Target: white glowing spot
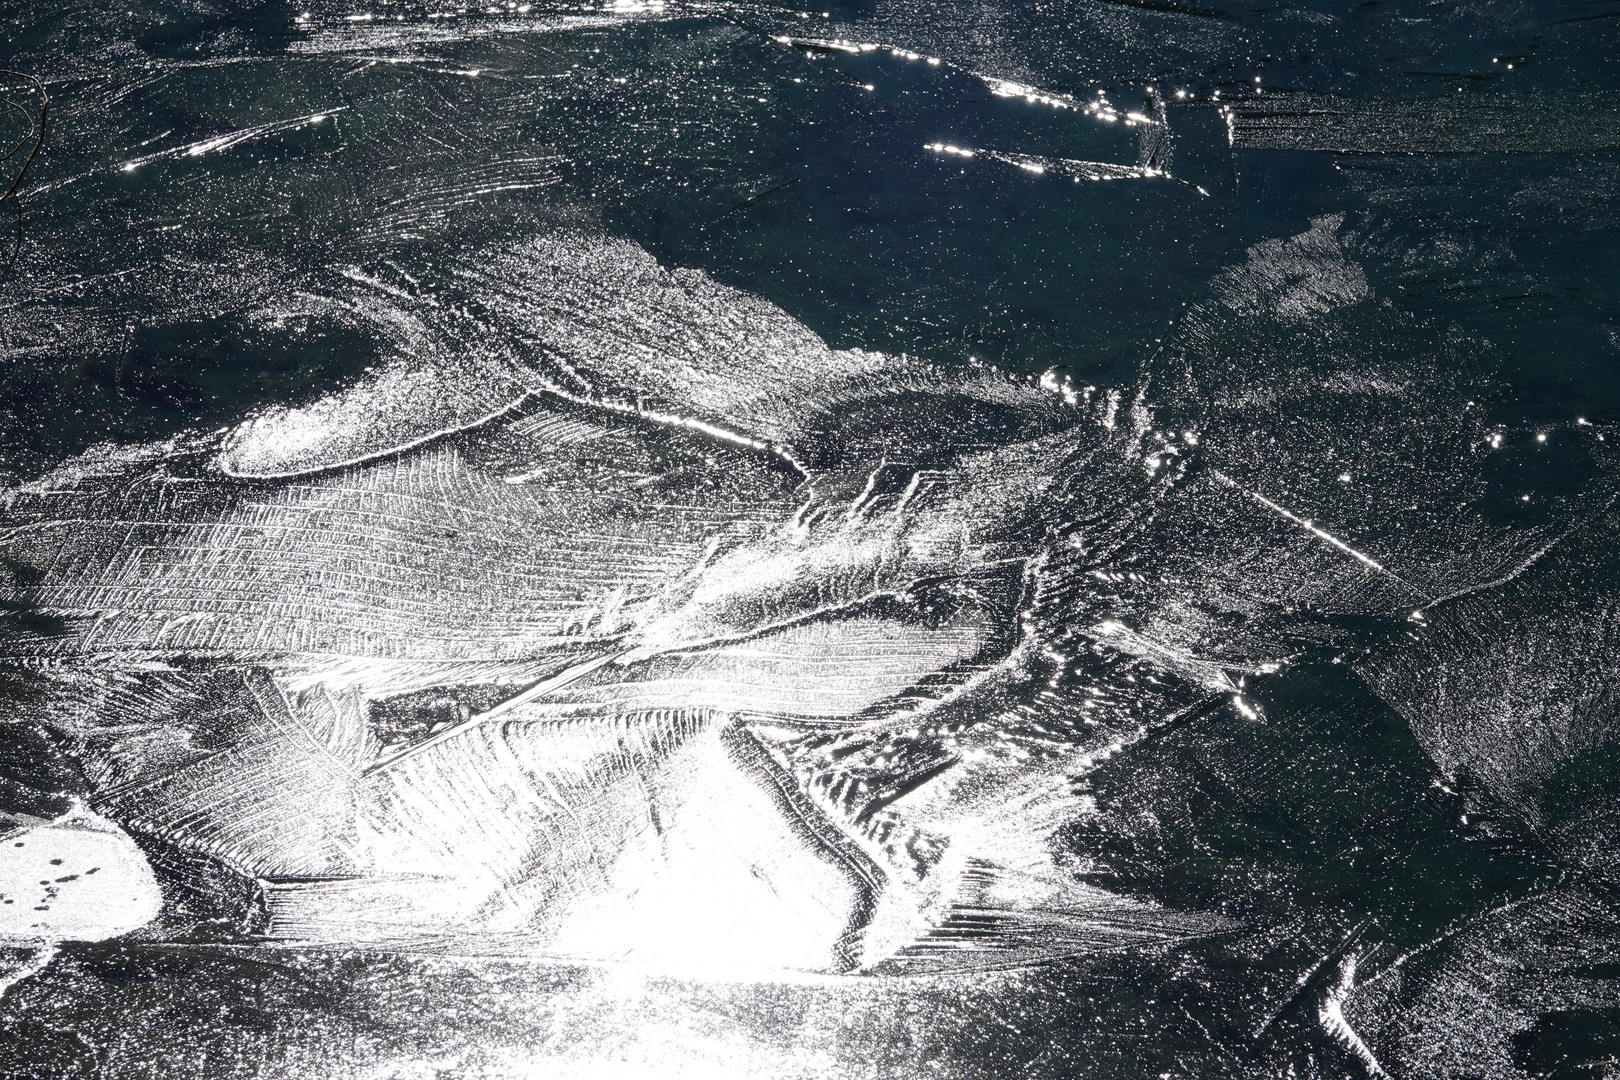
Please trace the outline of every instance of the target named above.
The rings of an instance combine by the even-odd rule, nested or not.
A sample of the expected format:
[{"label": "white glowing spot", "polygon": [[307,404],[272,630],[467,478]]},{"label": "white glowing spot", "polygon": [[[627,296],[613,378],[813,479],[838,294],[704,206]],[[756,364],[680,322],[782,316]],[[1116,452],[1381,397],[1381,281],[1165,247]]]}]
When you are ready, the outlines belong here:
[{"label": "white glowing spot", "polygon": [[1547,436],[1545,432],[1537,433],[1536,438],[1537,442],[1543,442],[1543,443],[1547,441]]},{"label": "white glowing spot", "polygon": [[1590,421],[1583,417],[1578,417],[1576,421],[1577,425],[1584,426],[1591,426]]},{"label": "white glowing spot", "polygon": [[1493,433],[1489,440],[1492,448],[1498,448],[1502,445],[1503,437],[1500,433]]},{"label": "white glowing spot", "polygon": [[1426,616],[1422,610],[1415,610],[1408,616],[1409,621],[1420,623],[1426,622]]},{"label": "white glowing spot", "polygon": [[1527,502],[1530,501],[1531,496],[1529,494],[1525,494],[1521,496],[1521,501]]},{"label": "white glowing spot", "polygon": [[1245,718],[1251,720],[1257,720],[1261,719],[1261,713],[1240,695],[1233,695],[1232,702],[1234,708]]},{"label": "white glowing spot", "polygon": [[136,170],[138,166],[138,162],[130,161],[132,162],[127,162],[122,166],[122,170],[126,172],[132,172]]},{"label": "white glowing spot", "polygon": [[1337,478],[1340,483],[1350,483],[1352,479],[1351,473],[1340,473]]}]

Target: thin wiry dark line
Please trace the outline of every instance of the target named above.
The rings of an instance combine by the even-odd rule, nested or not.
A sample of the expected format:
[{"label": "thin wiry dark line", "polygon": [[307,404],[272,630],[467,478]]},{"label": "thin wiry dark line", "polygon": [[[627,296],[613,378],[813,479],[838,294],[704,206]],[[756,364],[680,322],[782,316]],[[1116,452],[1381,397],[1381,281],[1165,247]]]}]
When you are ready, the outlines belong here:
[{"label": "thin wiry dark line", "polygon": [[[33,144],[12,183],[0,198],[0,204],[10,199],[14,204],[17,216],[15,245],[9,257],[0,269],[0,281],[7,276],[19,257],[23,240],[22,213],[20,200],[17,193],[44,141],[49,101],[49,96],[44,83],[36,76],[8,69],[0,69],[0,76],[8,76],[26,80],[32,83],[40,95],[40,105],[37,124],[29,117],[32,128]],[[27,141],[26,135],[21,143],[1,160],[11,160]]]},{"label": "thin wiry dark line", "polygon": [[20,112],[28,125],[28,131],[20,138],[18,143],[4,156],[0,157],[0,161],[9,161],[19,153],[35,136],[37,127],[33,114],[16,101],[9,97],[5,99],[5,103]]},{"label": "thin wiry dark line", "polygon": [[742,202],[705,224],[702,229],[743,211],[798,182],[796,178],[770,188]]}]

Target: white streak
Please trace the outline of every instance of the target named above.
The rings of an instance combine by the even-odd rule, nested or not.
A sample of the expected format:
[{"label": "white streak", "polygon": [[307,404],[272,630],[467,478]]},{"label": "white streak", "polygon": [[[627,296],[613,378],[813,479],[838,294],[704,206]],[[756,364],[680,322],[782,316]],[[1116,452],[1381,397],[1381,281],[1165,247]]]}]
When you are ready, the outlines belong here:
[{"label": "white streak", "polygon": [[1364,1063],[1372,1076],[1387,1078],[1389,1074],[1384,1070],[1371,1050],[1347,1021],[1343,1013],[1343,1004],[1355,987],[1356,955],[1352,953],[1347,955],[1340,965],[1339,982],[1329,990],[1318,1012],[1318,1018],[1325,1031],[1344,1045]]},{"label": "white streak", "polygon": [[256,138],[323,122],[328,116],[346,110],[348,106],[336,106],[319,112],[244,128],[215,137],[183,145],[125,161],[120,166],[123,171],[133,171],[143,165],[162,158],[194,157],[223,150]]},{"label": "white streak", "polygon": [[1212,470],[1212,474],[1223,483],[1244,493],[1261,505],[1339,550],[1351,556],[1365,565],[1394,580],[1413,592],[1422,595],[1416,587],[1388,569],[1376,560],[1315,525],[1260,494],[1245,488],[1219,470]]},{"label": "white streak", "polygon": [[529,702],[533,701],[570,684],[610,662],[627,654],[622,651],[597,657],[570,667],[531,686],[520,693],[425,740],[377,762],[365,770],[368,775],[388,768]]}]

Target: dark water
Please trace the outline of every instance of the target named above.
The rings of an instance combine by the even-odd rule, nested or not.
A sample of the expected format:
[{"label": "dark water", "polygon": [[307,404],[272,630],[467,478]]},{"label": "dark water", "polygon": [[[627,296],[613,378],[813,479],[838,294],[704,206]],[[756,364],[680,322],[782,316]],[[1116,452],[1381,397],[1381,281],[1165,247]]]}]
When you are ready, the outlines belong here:
[{"label": "dark water", "polygon": [[[0,1000],[0,1073],[13,1076],[1280,1076],[1620,1076],[1620,986],[1615,965],[1620,576],[1613,545],[1620,374],[1620,4],[1324,2],[1244,9],[1174,3],[925,4],[893,1],[810,9],[762,4],[446,7],[417,4],[24,4],[3,11],[6,185],[20,168],[48,92],[43,139],[17,191],[17,257],[0,284],[0,477],[16,490],[106,444],[190,446],[267,408],[312,406],[405,364],[455,373],[424,391],[459,423],[503,401],[478,396],[500,366],[575,353],[503,299],[532,288],[510,265],[523,243],[560,234],[600,236],[775,305],[834,348],[901,354],[944,372],[1071,389],[1096,451],[1064,449],[1033,470],[1052,485],[1012,532],[1044,559],[1023,629],[1060,660],[1025,659],[1017,681],[913,745],[795,743],[788,754],[965,755],[962,728],[1055,765],[1076,812],[1047,823],[1043,849],[1066,880],[1205,920],[1184,938],[1063,948],[1062,929],[1031,930],[1034,951],[961,973],[738,981],[388,950],[266,948],[242,933],[240,881],[141,834],[166,892],[165,922],[123,940],[77,945]],[[9,493],[0,525],[8,719],[57,734],[62,750],[24,739],[3,766],[13,805],[70,791],[83,736],[46,705],[59,608],[28,598],[61,567],[23,545],[33,505]],[[1056,429],[919,392],[920,405],[872,411],[920,462]],[[1078,765],[1063,755],[1118,741],[1124,748]],[[986,796],[975,814],[1016,815]]]}]

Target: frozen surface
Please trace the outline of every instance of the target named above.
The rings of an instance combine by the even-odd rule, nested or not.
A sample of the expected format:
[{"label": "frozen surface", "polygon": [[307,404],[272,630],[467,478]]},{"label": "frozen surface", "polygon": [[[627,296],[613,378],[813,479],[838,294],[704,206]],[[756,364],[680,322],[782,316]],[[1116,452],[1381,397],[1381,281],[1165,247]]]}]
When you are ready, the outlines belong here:
[{"label": "frozen surface", "polygon": [[1617,1069],[1616,512],[1616,14],[1605,4],[1329,5],[1253,10],[1178,3],[750,5],[214,5],[193,1],[116,7],[56,2],[3,13],[6,165],[0,323],[0,1073],[66,1077],[721,1076],[1598,1077]]}]

